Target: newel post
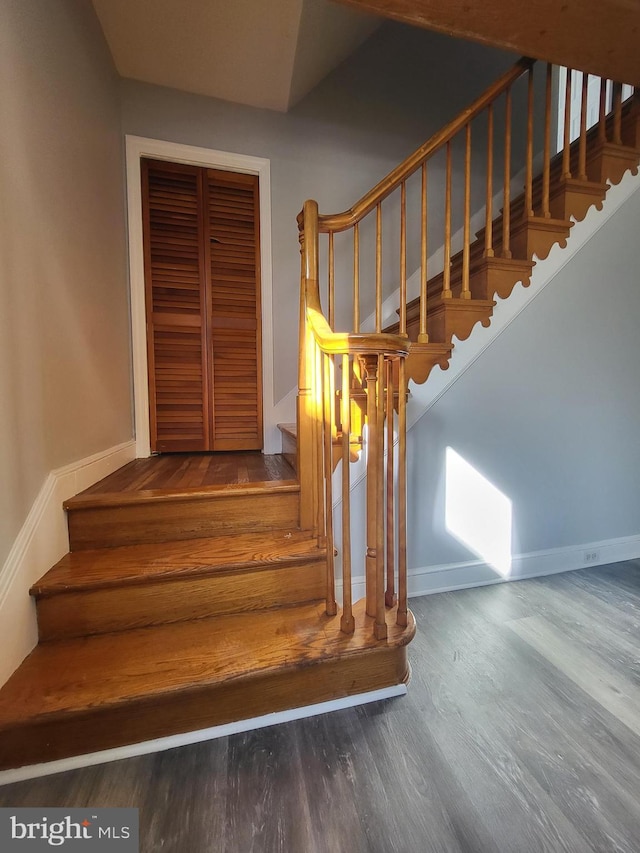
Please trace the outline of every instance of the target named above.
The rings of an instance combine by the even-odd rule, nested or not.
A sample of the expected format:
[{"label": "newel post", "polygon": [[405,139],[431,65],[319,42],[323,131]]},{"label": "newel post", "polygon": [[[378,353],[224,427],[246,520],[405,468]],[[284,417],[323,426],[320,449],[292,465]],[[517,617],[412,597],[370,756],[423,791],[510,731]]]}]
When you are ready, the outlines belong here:
[{"label": "newel post", "polygon": [[317,235],[317,202],[307,201],[298,217],[301,265],[299,329],[297,420],[297,469],[300,486],[300,525],[302,529],[311,530],[315,536],[323,536],[324,532],[319,529],[317,466],[317,436],[318,430],[316,404],[317,390],[315,386],[315,342],[307,324],[307,285],[310,280],[317,280],[318,272]]}]

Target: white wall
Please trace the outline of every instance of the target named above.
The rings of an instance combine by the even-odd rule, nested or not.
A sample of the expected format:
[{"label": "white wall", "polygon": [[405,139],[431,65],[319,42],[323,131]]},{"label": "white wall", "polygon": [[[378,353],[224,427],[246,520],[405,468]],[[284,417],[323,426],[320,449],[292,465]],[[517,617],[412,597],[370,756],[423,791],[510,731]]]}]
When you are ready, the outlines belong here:
[{"label": "white wall", "polygon": [[299,252],[296,217],[306,198],[317,198],[322,213],[338,212],[350,206],[398,163],[463,108],[516,59],[512,55],[389,22],[377,32],[360,49],[286,115],[260,110],[131,81],[122,82],[123,128],[126,133],[268,158],[271,162],[274,306],[275,374],[275,400],[279,400],[296,385],[299,266]]},{"label": "white wall", "polygon": [[[0,7],[0,79],[2,83],[2,113],[0,124],[0,501],[0,611],[6,602],[8,556],[12,553],[12,573],[16,568],[14,544],[51,471],[128,441],[132,436],[122,151],[118,80],[89,0],[2,0]],[[8,623],[4,615],[0,621],[0,646],[6,656],[10,632],[12,642],[25,626]],[[28,586],[33,577],[16,578],[22,601],[28,601]],[[24,570],[34,573],[33,563]]]},{"label": "white wall", "polygon": [[[445,450],[451,446],[513,502],[513,555],[527,555],[566,550],[564,568],[575,567],[585,543],[604,543],[599,562],[640,549],[640,443],[637,436],[640,419],[640,340],[637,329],[640,308],[638,223],[640,219],[640,191],[636,191],[469,369],[464,372],[409,433],[409,561],[414,574],[427,567],[454,567],[478,556],[445,530]],[[439,576],[433,588],[495,578],[494,571],[462,570]],[[606,543],[621,543],[618,550]]]}]

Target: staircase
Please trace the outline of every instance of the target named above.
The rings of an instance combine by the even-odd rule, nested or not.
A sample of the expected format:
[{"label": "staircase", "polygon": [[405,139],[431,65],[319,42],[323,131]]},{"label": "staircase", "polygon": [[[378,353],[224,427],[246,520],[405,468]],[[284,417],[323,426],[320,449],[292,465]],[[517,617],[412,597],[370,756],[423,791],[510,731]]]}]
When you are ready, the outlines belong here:
[{"label": "staircase", "polygon": [[[66,502],[71,551],[31,589],[37,608],[39,644],[0,692],[0,769],[44,762],[209,727],[398,684],[407,678],[406,645],[413,631],[396,631],[384,648],[378,648],[364,612],[360,614],[358,631],[348,637],[339,630],[339,618],[325,614],[326,548],[298,525],[300,485],[283,457],[265,458],[276,479],[242,483],[170,486],[177,473],[166,476],[163,489],[144,485],[165,458],[134,461],[87,491]],[[179,465],[196,471],[212,456],[173,457]],[[238,455],[219,463],[232,468]]]},{"label": "staircase", "polygon": [[[585,84],[579,139],[569,145],[568,118],[563,152],[550,156],[552,68],[540,66],[542,86],[534,87],[534,62],[522,59],[465,111],[418,150],[347,212],[320,216],[315,202],[306,202],[299,219],[302,259],[298,424],[283,426],[283,456],[271,461],[278,473],[252,482],[180,485],[175,477],[159,488],[148,487],[152,460],[139,460],[66,503],[71,551],[34,586],[40,643],[0,692],[0,770],[107,749],[402,684],[408,679],[407,647],[416,629],[407,604],[406,504],[406,403],[409,381],[426,382],[433,365],[448,366],[456,339],[465,340],[477,323],[489,326],[497,294],[506,299],[517,282],[528,285],[533,264],[543,261],[555,244],[565,245],[574,219],[581,220],[592,206],[601,207],[609,183],[618,183],[627,169],[637,170],[640,153],[640,107],[636,96],[623,103],[616,83],[610,106],[603,83],[598,123],[587,130]],[[365,569],[366,597],[352,603],[350,467],[366,445],[366,553],[354,556]],[[428,271],[427,236],[434,196],[428,192],[433,161],[441,154],[443,197],[436,201],[444,227],[443,268]],[[484,140],[484,227],[472,238],[471,219],[474,122],[480,122]],[[385,322],[384,233],[397,232],[397,323]],[[420,262],[420,294],[410,300],[407,275],[408,235],[418,238]],[[513,116],[520,116],[527,129],[521,160],[511,153]],[[456,197],[461,201],[462,248],[454,247]],[[341,259],[335,235],[352,232],[347,261]],[[351,306],[345,309],[344,269],[352,269]],[[419,199],[417,227],[410,224],[407,198]],[[517,172],[524,171],[524,191],[510,192]],[[373,332],[360,320],[367,306],[373,314]],[[373,257],[363,256],[369,226]],[[533,163],[538,153],[543,165],[535,177]],[[386,227],[388,216],[400,218],[395,229]],[[462,169],[453,167],[456,151],[462,155]],[[332,514],[340,506],[340,535]],[[455,181],[462,176],[463,187],[456,196]],[[569,74],[565,102],[572,100]],[[341,606],[335,588],[342,581]]]}]

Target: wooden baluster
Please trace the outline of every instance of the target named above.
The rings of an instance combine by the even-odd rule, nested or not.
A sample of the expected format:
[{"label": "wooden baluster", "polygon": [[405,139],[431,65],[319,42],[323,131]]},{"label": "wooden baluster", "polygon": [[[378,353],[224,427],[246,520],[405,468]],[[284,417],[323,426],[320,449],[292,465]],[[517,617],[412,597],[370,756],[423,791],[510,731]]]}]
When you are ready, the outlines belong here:
[{"label": "wooden baluster", "polygon": [[386,580],[385,603],[387,607],[392,607],[396,603],[395,586],[395,510],[394,491],[395,487],[394,476],[394,400],[393,363],[391,359],[387,359],[386,364],[386,422],[387,426],[386,435],[387,455],[386,478]]},{"label": "wooden baluster", "polygon": [[342,566],[343,588],[343,604],[341,620],[341,630],[345,633],[353,633],[355,625],[352,609],[352,590],[350,516],[350,379],[351,372],[349,356],[345,353],[342,357],[342,389],[341,412],[342,438]]},{"label": "wooden baluster", "polygon": [[335,330],[335,270],[334,247],[334,233],[329,231],[328,240],[328,321],[332,330]]},{"label": "wooden baluster", "polygon": [[551,63],[547,63],[546,70],[545,93],[544,143],[543,162],[542,210],[542,216],[545,218],[550,218],[550,171],[551,149],[551,121],[552,99],[552,67]]},{"label": "wooden baluster", "polygon": [[323,464],[322,451],[324,439],[323,435],[322,416],[318,411],[317,400],[322,398],[322,384],[320,364],[320,350],[314,338],[312,344],[313,369],[314,373],[313,390],[313,403],[314,407],[313,418],[313,467],[315,474],[314,507],[315,523],[318,534],[318,540],[322,548],[326,545],[326,537],[324,525],[323,480]]},{"label": "wooden baluster", "polygon": [[378,359],[377,407],[377,429],[378,439],[377,443],[376,474],[376,576],[375,584],[376,598],[376,611],[374,629],[374,635],[377,640],[385,639],[387,635],[385,604],[385,538],[384,515],[384,410],[385,399],[384,392],[385,362],[384,355],[379,354]]},{"label": "wooden baluster", "polygon": [[384,619],[384,556],[382,550],[384,546],[384,531],[380,529],[382,524],[381,467],[380,463],[382,456],[381,448],[384,438],[380,423],[378,399],[378,387],[383,381],[383,375],[380,371],[379,357],[375,355],[364,355],[362,359],[366,377],[367,409],[367,469],[366,492],[366,612],[375,621],[374,634],[379,640],[385,636],[386,626]]},{"label": "wooden baluster", "polygon": [[360,257],[359,234],[359,224],[356,222],[353,229],[354,235],[354,261],[353,278],[354,282],[353,301],[353,329],[357,334],[360,330]]},{"label": "wooden baluster", "polygon": [[446,172],[445,195],[445,224],[444,247],[443,286],[442,298],[447,299],[452,297],[450,282],[451,267],[451,191],[452,173],[451,150],[451,141],[446,142]]},{"label": "wooden baluster", "polygon": [[494,120],[493,103],[488,106],[487,121],[487,174],[486,181],[485,238],[484,258],[494,257],[493,240],[493,162],[494,158],[493,151]]},{"label": "wooden baluster", "polygon": [[471,185],[471,122],[466,124],[465,133],[465,165],[464,188],[464,209],[463,232],[463,258],[462,277],[461,298],[466,299],[471,299],[470,284],[470,207]]},{"label": "wooden baluster", "polygon": [[330,617],[337,613],[337,607],[335,595],[335,575],[333,521],[332,480],[333,465],[332,460],[333,416],[334,395],[333,390],[333,365],[331,356],[322,353],[322,397],[323,403],[324,469],[323,473],[325,506],[327,563],[327,589],[326,612]]},{"label": "wooden baluster", "polygon": [[568,179],[572,178],[570,163],[571,129],[571,104],[572,82],[572,69],[566,68],[565,96],[564,117],[563,157],[562,158],[562,174],[563,178]]},{"label": "wooden baluster", "polygon": [[587,113],[588,91],[589,75],[583,71],[582,80],[581,105],[580,126],[579,151],[578,178],[585,181],[587,180],[586,162],[587,140]]},{"label": "wooden baluster", "polygon": [[375,319],[376,333],[381,333],[382,329],[382,213],[381,202],[376,205],[376,289],[375,312]]},{"label": "wooden baluster", "polygon": [[400,357],[399,364],[398,397],[398,467],[397,476],[398,536],[398,601],[397,622],[399,626],[406,627],[408,618],[407,585],[406,515],[407,511],[406,490],[406,394],[407,388],[405,359]]},{"label": "wooden baluster", "polygon": [[428,261],[427,252],[427,165],[424,161],[421,170],[421,266],[420,289],[420,309],[418,343],[426,343],[430,340],[427,331],[427,263]]},{"label": "wooden baluster", "polygon": [[401,211],[400,234],[400,293],[399,334],[406,335],[407,283],[407,260],[406,237],[406,185],[403,181],[401,184]]},{"label": "wooden baluster", "polygon": [[534,217],[533,200],[533,138],[534,116],[534,98],[533,75],[533,70],[531,67],[528,72],[527,85],[527,127],[526,150],[525,204],[525,208],[524,217]]},{"label": "wooden baluster", "polygon": [[598,128],[598,141],[602,143],[606,142],[606,101],[607,79],[601,77],[600,80],[599,115]]},{"label": "wooden baluster", "polygon": [[504,173],[503,196],[503,240],[502,257],[509,260],[512,256],[510,248],[510,219],[511,215],[510,206],[511,202],[510,195],[511,171],[511,131],[512,99],[511,86],[506,90],[505,105],[505,130],[504,153]]},{"label": "wooden baluster", "polygon": [[311,466],[313,473],[313,517],[314,529],[317,533],[316,537],[319,545],[324,548],[326,542],[324,524],[324,515],[322,491],[323,465],[322,456],[323,438],[322,416],[318,409],[317,401],[321,399],[322,387],[321,372],[319,368],[319,349],[311,333],[309,340],[310,352],[310,367],[312,375],[311,387],[312,395],[310,399],[312,436],[311,453]]},{"label": "wooden baluster", "polygon": [[374,460],[377,450],[377,410],[375,400],[377,377],[377,358],[366,354],[360,360],[364,375],[364,383],[366,387],[366,469],[367,473],[366,482],[366,555],[365,559],[366,601],[366,612],[368,616],[375,617],[376,610],[375,593],[376,492],[376,477]]},{"label": "wooden baluster", "polygon": [[613,143],[620,146],[622,143],[621,129],[622,125],[622,84],[614,81],[613,84],[613,113],[614,117],[613,128]]}]

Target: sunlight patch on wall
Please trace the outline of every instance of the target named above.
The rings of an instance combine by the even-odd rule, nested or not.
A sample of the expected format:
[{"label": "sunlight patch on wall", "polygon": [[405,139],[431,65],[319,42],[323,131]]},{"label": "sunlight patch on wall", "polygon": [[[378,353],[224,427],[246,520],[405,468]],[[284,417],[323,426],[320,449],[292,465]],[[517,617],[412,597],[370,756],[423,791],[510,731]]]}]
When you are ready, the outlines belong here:
[{"label": "sunlight patch on wall", "polygon": [[509,576],[511,569],[512,501],[449,446],[446,451],[445,523],[447,530],[467,547],[474,552],[503,577]]}]

